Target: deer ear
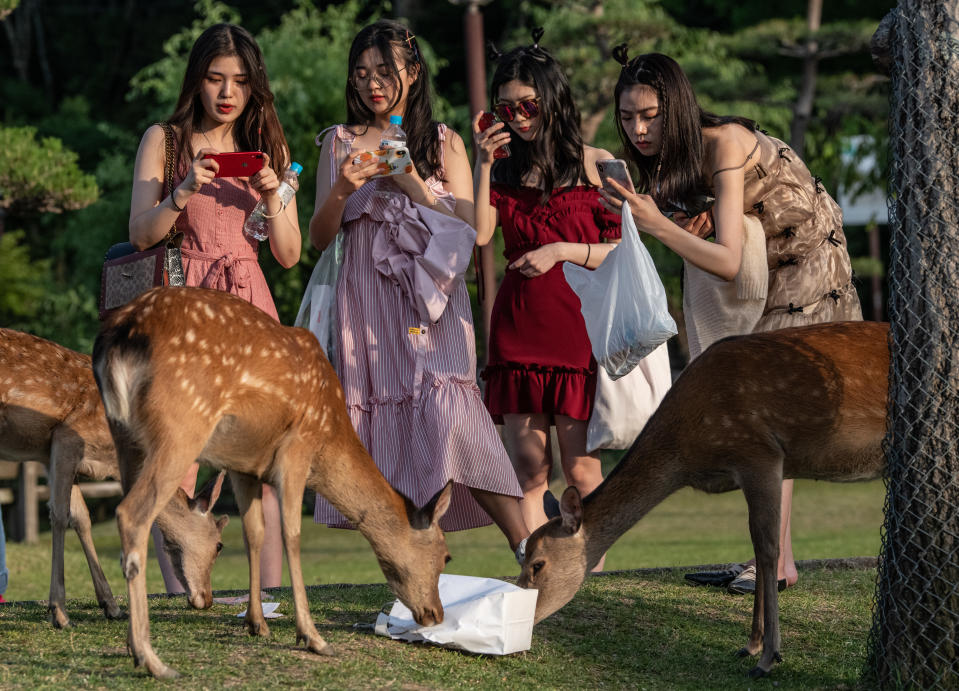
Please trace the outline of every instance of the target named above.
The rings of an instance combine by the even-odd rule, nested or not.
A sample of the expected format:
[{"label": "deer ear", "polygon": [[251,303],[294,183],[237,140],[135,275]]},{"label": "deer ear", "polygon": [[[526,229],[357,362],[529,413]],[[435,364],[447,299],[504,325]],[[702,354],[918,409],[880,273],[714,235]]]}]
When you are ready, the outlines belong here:
[{"label": "deer ear", "polygon": [[211,510],[220,495],[226,474],[225,471],[221,471],[215,478],[211,479],[190,503],[191,510],[196,510],[204,514]]},{"label": "deer ear", "polygon": [[581,496],[577,488],[573,486],[569,486],[564,492],[560,500],[560,512],[563,528],[572,535],[579,531],[582,523],[582,514],[583,512]]},{"label": "deer ear", "polygon": [[450,480],[445,487],[441,490],[423,507],[422,511],[428,518],[430,524],[437,524],[442,517],[447,511],[450,505],[454,481]]},{"label": "deer ear", "polygon": [[222,534],[223,529],[225,528],[229,521],[229,515],[224,515],[216,520],[217,530]]}]

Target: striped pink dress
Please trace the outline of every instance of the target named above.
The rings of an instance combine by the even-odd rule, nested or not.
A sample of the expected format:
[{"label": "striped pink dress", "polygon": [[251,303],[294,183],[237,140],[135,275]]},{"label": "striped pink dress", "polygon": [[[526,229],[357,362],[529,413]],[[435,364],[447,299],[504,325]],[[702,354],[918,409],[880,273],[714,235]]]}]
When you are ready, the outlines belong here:
[{"label": "striped pink dress", "polygon": [[[260,308],[278,321],[278,314],[270,291],[258,260],[258,242],[242,233],[243,224],[260,198],[244,178],[215,178],[213,182],[205,185],[189,199],[184,211],[177,219],[176,228],[185,234],[181,247],[186,285],[215,289],[235,294]],[[184,177],[178,172],[175,176],[174,185],[178,185]]]},{"label": "striped pink dress", "polygon": [[[487,525],[493,522],[470,495],[468,487],[519,497],[522,493],[506,452],[483,402],[476,381],[475,339],[468,293],[461,274],[467,266],[476,232],[464,222],[412,203],[387,177],[369,182],[349,197],[343,217],[343,261],[336,286],[338,347],[337,366],[353,427],[390,484],[421,507],[452,479],[455,483],[451,507],[441,521],[443,530],[458,530]],[[315,521],[337,527],[350,526],[322,496],[316,496]],[[456,201],[435,176],[426,181],[435,195],[451,209]],[[354,140],[350,132],[340,125],[334,135],[348,145]],[[445,139],[446,127],[440,125],[440,138]]]}]

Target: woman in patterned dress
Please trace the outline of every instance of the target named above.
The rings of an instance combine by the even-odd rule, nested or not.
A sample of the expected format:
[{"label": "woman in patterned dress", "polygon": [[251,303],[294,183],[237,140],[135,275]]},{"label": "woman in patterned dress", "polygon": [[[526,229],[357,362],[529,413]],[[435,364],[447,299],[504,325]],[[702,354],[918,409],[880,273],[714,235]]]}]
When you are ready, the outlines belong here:
[{"label": "woman in patterned dress", "polygon": [[[317,176],[315,213],[310,222],[310,239],[317,249],[325,249],[342,229],[343,257],[336,286],[337,339],[335,361],[351,419],[360,438],[391,485],[421,507],[453,479],[453,502],[440,523],[445,531],[488,525],[492,517],[515,551],[528,534],[518,506],[519,488],[505,450],[482,403],[475,380],[475,339],[467,290],[462,276],[469,261],[474,238],[471,176],[464,143],[457,134],[432,119],[428,71],[413,35],[401,24],[383,19],[361,30],[352,43],[349,58],[346,124],[335,127],[323,140]],[[376,161],[352,162],[360,152],[377,149],[391,115],[400,115],[414,166],[412,172],[375,178]],[[322,497],[317,496],[315,521],[346,528],[345,519]]]},{"label": "woman in patterned dress", "polygon": [[[738,276],[742,260],[744,217],[758,218],[766,238],[768,289],[765,306],[753,332],[824,322],[862,319],[843,230],[841,209],[790,147],[758,130],[752,121],[737,117],[720,117],[701,110],[688,79],[677,62],[662,54],[645,54],[628,61],[624,46],[613,52],[623,67],[615,91],[617,122],[623,144],[639,172],[638,194],[625,194],[638,229],[653,235],[694,266],[730,282]],[[798,578],[792,552],[790,530],[792,479],[783,483],[778,577],[781,589],[795,583]],[[689,210],[704,194],[716,198],[711,210],[691,218],[680,212],[670,220],[659,209],[668,206]],[[750,592],[754,587],[754,575],[728,572],[732,592]],[[608,208],[621,209],[621,203],[604,194]],[[715,241],[704,239],[714,231]]]},{"label": "woman in patterned dress", "polygon": [[[279,176],[290,163],[290,153],[274,107],[261,51],[248,31],[235,25],[217,24],[205,30],[192,46],[178,103],[168,123],[174,131],[176,162],[173,193],[167,197],[164,180],[165,139],[162,125],[151,125],[142,138],[136,159],[129,229],[131,244],[142,250],[162,241],[173,223],[184,234],[181,247],[186,285],[227,291],[244,298],[277,319],[277,311],[258,260],[258,242],[243,233],[244,222],[261,197],[267,201],[270,249],[277,261],[288,269],[299,261],[301,240],[294,198],[282,212],[278,194]],[[261,585],[268,588],[282,585],[282,544],[278,501],[269,486],[264,484],[261,498],[266,530],[261,557]],[[250,178],[215,177],[219,165],[205,154],[257,150],[265,153],[266,165]],[[168,592],[183,592],[162,549],[156,549]],[[181,486],[191,497],[194,492],[198,465],[194,465]],[[162,545],[162,535],[154,529],[156,546]]]},{"label": "woman in patterned dress", "polygon": [[[498,224],[502,224],[508,268],[494,302],[490,327],[485,402],[494,419],[504,423],[504,433],[523,492],[523,516],[532,530],[547,521],[543,503],[553,467],[548,445],[550,426],[555,424],[565,479],[585,496],[603,481],[598,454],[586,452],[587,430],[596,384],[596,367],[578,299],[565,280],[561,264],[567,261],[595,269],[620,239],[620,216],[605,211],[596,188],[600,184],[595,161],[612,158],[609,152],[583,144],[578,113],[572,100],[568,81],[559,63],[537,43],[542,30],[535,30],[534,45],[517,48],[499,58],[491,88],[492,108],[501,121],[480,132],[479,117],[473,122],[478,154],[474,172],[478,246],[489,243]],[[508,143],[511,155],[494,161],[494,150]]]}]

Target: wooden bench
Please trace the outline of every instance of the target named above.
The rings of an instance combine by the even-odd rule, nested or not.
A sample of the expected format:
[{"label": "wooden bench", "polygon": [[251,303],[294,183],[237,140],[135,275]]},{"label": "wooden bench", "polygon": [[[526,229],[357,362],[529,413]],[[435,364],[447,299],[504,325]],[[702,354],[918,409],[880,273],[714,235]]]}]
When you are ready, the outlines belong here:
[{"label": "wooden bench", "polygon": [[[14,481],[14,487],[0,486],[0,505],[13,505],[13,511],[7,514],[7,530],[6,535],[8,540],[32,543],[38,539],[39,527],[40,504],[49,500],[49,486],[45,483],[46,469],[43,464],[36,462],[20,463],[0,460],[0,481]],[[79,482],[81,493],[86,498],[104,498],[123,495],[120,483],[116,481],[103,482]]]}]

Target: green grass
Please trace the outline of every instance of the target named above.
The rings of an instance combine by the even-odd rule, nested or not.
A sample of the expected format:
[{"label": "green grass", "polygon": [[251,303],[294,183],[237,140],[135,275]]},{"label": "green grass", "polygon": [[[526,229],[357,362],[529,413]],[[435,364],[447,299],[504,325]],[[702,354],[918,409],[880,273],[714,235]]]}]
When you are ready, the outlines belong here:
[{"label": "green grass", "polygon": [[[530,652],[504,658],[483,657],[391,641],[352,627],[373,622],[380,607],[393,599],[366,541],[357,533],[317,526],[305,515],[302,540],[304,574],[307,584],[372,584],[310,588],[311,612],[321,634],[337,647],[337,657],[323,660],[293,646],[292,598],[288,589],[273,591],[287,617],[271,621],[272,638],[251,640],[235,615],[242,607],[217,605],[207,612],[190,611],[182,597],[150,599],[153,644],[163,660],[186,675],[177,685],[184,688],[307,686],[319,688],[593,688],[598,687],[668,689],[855,688],[863,665],[875,576],[874,570],[800,568],[800,585],[781,596],[784,665],[778,666],[771,680],[749,681],[743,676],[753,663],[733,656],[748,636],[752,599],[684,585],[682,570],[619,573],[590,578],[573,602],[536,628]],[[0,688],[130,687],[144,683],[143,672],[134,669],[125,647],[126,622],[105,622],[95,604],[88,572],[76,536],[68,535],[66,560],[68,609],[76,627],[56,632],[47,623],[44,603],[26,602],[0,607]],[[710,496],[684,489],[668,499],[612,546],[607,561],[607,570],[717,563],[746,559],[751,553],[741,492]],[[792,521],[796,559],[806,560],[878,555],[884,488],[881,482],[846,485],[797,481]],[[447,572],[513,578],[518,571],[501,533],[491,527],[447,534],[453,558]],[[44,532],[39,545],[8,544],[7,560],[12,572],[6,599],[17,601],[44,600],[48,594],[50,535]],[[248,577],[239,520],[233,519],[225,532],[225,548],[212,574],[215,590],[244,589]],[[109,581],[124,608],[127,592],[119,569],[119,545],[114,521],[95,525],[95,540]],[[148,591],[163,591],[158,569],[153,559],[148,566]]]}]

